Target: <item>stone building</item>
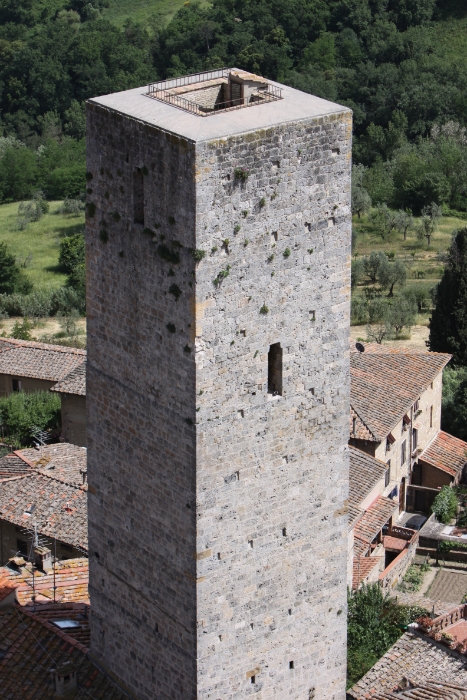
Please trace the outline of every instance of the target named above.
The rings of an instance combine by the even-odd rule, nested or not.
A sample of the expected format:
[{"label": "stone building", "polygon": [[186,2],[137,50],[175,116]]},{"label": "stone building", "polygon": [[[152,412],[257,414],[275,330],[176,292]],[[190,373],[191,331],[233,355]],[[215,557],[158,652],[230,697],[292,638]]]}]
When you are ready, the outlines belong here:
[{"label": "stone building", "polygon": [[48,547],[59,560],[80,557],[87,553],[87,514],[86,449],[68,443],[47,445],[40,450],[29,448],[17,451],[0,459],[0,563],[4,564],[16,554],[28,557],[31,553],[34,530],[40,537],[41,543]]},{"label": "stone building", "polygon": [[345,693],[346,649],[346,575],[348,464],[351,112],[346,108],[233,69],[192,76],[89,100],[87,121],[88,419],[90,576],[92,654],[139,698],[239,700],[254,694],[264,700],[343,700]]},{"label": "stone building", "polygon": [[447,454],[433,465],[434,469],[422,465],[426,454],[440,439],[442,392],[442,373],[451,356],[443,353],[421,352],[404,348],[395,348],[369,343],[363,352],[353,351],[351,357],[350,439],[349,444],[387,464],[384,496],[398,499],[400,512],[407,510],[428,510],[439,487],[445,483],[441,461],[449,468],[452,459]]},{"label": "stone building", "polygon": [[86,356],[86,351],[79,349],[30,341],[7,338],[1,338],[0,343],[0,396],[7,396],[14,392],[24,391],[25,393],[49,390],[53,385],[82,364]]},{"label": "stone building", "polygon": [[67,442],[84,447],[86,446],[86,360],[85,360],[49,390],[51,391],[58,392],[61,398],[61,418],[62,438]]}]

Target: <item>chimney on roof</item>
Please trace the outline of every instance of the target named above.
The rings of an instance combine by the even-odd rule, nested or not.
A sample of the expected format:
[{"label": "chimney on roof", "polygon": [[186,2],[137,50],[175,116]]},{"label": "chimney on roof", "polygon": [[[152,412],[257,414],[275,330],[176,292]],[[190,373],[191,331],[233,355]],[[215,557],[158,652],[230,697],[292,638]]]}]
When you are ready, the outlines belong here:
[{"label": "chimney on roof", "polygon": [[40,570],[46,572],[52,571],[53,569],[52,557],[51,550],[45,547],[34,547],[34,562],[36,567]]},{"label": "chimney on roof", "polygon": [[59,697],[72,696],[77,689],[77,668],[73,663],[68,662],[55,669],[54,673],[55,695]]}]

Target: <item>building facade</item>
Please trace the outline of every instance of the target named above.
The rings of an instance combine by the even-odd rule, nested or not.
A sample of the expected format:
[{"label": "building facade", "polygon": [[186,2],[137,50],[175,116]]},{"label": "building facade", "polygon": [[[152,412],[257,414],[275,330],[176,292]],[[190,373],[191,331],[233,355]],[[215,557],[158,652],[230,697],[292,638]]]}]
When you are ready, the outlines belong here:
[{"label": "building facade", "polygon": [[337,105],[235,70],[212,72],[88,101],[87,151],[88,379],[87,398],[92,654],[139,698],[239,700],[257,692],[258,699],[343,700],[345,696],[346,652],[346,579],[348,460],[351,112]]},{"label": "building facade", "polygon": [[414,495],[408,488],[416,479],[419,467],[419,459],[425,449],[433,443],[441,429],[442,373],[451,356],[446,354],[414,351],[402,348],[398,349],[368,344],[362,353],[354,351],[351,355],[351,399],[349,444],[385,463],[387,467],[383,496],[398,499],[400,512],[414,509]]}]

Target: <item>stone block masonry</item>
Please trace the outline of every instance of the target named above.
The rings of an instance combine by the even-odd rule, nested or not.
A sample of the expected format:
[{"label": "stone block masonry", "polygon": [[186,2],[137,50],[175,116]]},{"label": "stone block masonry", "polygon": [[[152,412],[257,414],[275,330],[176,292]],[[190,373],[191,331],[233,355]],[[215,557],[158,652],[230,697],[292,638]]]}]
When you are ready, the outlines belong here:
[{"label": "stone block masonry", "polygon": [[[87,237],[88,283],[88,445],[90,584],[92,611],[92,653],[141,700],[168,699],[239,700],[252,695],[262,700],[344,700],[346,661],[346,549],[348,477],[347,454],[349,387],[350,200],[351,120],[350,111],[285,87],[283,101],[203,118],[144,97],[144,88],[88,102],[88,176]],[[282,378],[277,395],[271,391],[271,376],[280,361]],[[279,344],[281,352],[268,362],[270,347]]]}]

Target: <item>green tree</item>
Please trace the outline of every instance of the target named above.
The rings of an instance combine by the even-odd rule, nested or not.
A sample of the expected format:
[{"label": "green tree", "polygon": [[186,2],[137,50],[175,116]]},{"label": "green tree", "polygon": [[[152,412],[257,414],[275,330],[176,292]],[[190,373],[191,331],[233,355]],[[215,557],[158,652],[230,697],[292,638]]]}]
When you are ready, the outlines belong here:
[{"label": "green tree", "polygon": [[71,274],[75,268],[85,262],[85,240],[83,234],[79,233],[65,238],[60,242],[59,265],[64,273]]},{"label": "green tree", "polygon": [[11,333],[11,337],[22,340],[32,340],[31,332],[33,328],[33,324],[25,317],[21,323],[18,319],[13,326]]},{"label": "green tree", "polygon": [[430,330],[428,343],[431,351],[453,353],[453,364],[467,366],[467,227],[458,231],[454,234],[443,276],[434,293],[434,306],[429,326]]},{"label": "green tree", "polygon": [[384,240],[389,236],[396,227],[396,214],[390,210],[386,204],[379,204],[376,209],[372,214],[370,218],[373,225],[380,236]]},{"label": "green tree", "polygon": [[353,290],[360,282],[363,278],[365,273],[364,268],[363,259],[358,259],[351,262],[351,285]]},{"label": "green tree", "polygon": [[450,486],[443,486],[435,498],[431,507],[432,512],[434,513],[439,522],[448,524],[455,515],[457,507],[457,499],[455,493]]},{"label": "green tree", "polygon": [[352,213],[357,215],[360,220],[361,216],[369,212],[372,204],[370,195],[366,189],[352,184],[351,197],[351,201]]},{"label": "green tree", "polygon": [[407,277],[407,268],[401,260],[396,260],[393,262],[387,262],[387,264],[381,266],[378,272],[378,281],[382,288],[388,290],[388,297],[393,297],[394,293],[394,288],[396,284],[403,286],[405,285]]},{"label": "green tree", "polygon": [[25,276],[17,264],[13,255],[9,253],[6,243],[0,243],[0,294],[11,294],[16,293],[28,294],[32,289],[32,284]]},{"label": "green tree", "polygon": [[3,156],[0,161],[0,196],[3,201],[16,201],[29,198],[35,188],[37,190],[37,158],[35,153],[24,146],[12,147],[6,149]]},{"label": "green tree", "polygon": [[383,594],[382,590],[378,583],[363,584],[360,589],[354,591],[348,590],[348,645],[347,688],[351,687],[378,661],[403,633],[403,626],[409,624],[422,615],[427,614],[426,610],[417,606],[398,606],[395,599],[390,598],[388,594]]},{"label": "green tree", "polygon": [[467,368],[462,367],[457,369],[447,367],[443,373],[442,411],[441,418],[441,425],[442,429],[458,438],[467,442]]},{"label": "green tree", "polygon": [[390,305],[388,305],[385,319],[391,330],[395,333],[396,337],[401,334],[405,327],[408,331],[414,325],[415,321],[416,308],[409,300],[402,297],[396,297]]},{"label": "green tree", "polygon": [[59,395],[53,392],[42,391],[32,393],[16,392],[7,397],[0,397],[0,418],[10,441],[17,446],[27,445],[31,444],[31,430],[35,425],[41,430],[52,431],[60,426],[61,403]]},{"label": "green tree", "polygon": [[368,277],[370,282],[375,283],[377,282],[382,271],[388,264],[387,256],[381,251],[372,251],[369,256],[365,256],[362,261],[364,274]]},{"label": "green tree", "polygon": [[395,227],[399,233],[403,234],[403,240],[406,241],[408,231],[412,228],[413,224],[413,216],[411,210],[399,210],[395,216]]}]

